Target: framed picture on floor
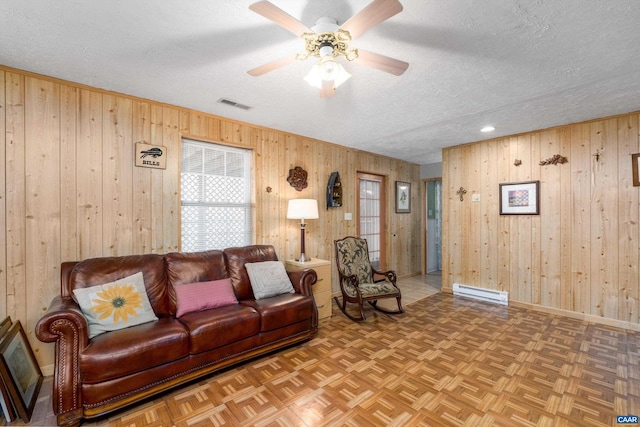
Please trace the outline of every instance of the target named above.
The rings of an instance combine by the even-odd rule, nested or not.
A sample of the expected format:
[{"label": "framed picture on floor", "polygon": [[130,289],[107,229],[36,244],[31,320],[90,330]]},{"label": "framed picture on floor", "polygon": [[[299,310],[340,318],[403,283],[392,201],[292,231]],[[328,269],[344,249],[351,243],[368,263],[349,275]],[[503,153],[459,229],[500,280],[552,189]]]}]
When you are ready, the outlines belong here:
[{"label": "framed picture on floor", "polygon": [[0,342],[0,374],[18,414],[25,422],[29,421],[37,400],[43,377],[20,321],[11,326]]},{"label": "framed picture on floor", "polygon": [[408,182],[396,181],[396,213],[411,213],[411,183]]},{"label": "framed picture on floor", "polygon": [[[17,419],[17,415],[12,403],[7,386],[3,378],[0,378],[0,420],[11,422]],[[0,324],[0,343],[2,342],[4,337],[8,331],[12,324],[11,318],[8,315]],[[4,417],[4,420],[1,418]]]},{"label": "framed picture on floor", "polygon": [[500,215],[539,215],[539,181],[529,181],[531,182],[509,183],[499,184],[500,190]]},{"label": "framed picture on floor", "polygon": [[17,414],[12,402],[7,386],[2,378],[0,378],[0,420],[3,420],[7,422],[12,422],[18,418]]},{"label": "framed picture on floor", "polygon": [[1,323],[0,321],[0,341],[2,341],[2,339],[9,329],[11,327],[12,323],[11,319],[8,315]]}]

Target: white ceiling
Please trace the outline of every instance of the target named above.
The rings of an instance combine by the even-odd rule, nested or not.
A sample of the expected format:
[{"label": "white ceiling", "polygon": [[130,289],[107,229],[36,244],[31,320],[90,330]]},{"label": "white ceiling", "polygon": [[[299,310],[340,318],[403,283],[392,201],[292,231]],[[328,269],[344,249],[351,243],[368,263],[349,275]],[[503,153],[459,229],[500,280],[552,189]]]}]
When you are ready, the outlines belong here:
[{"label": "white ceiling", "polygon": [[[355,61],[344,65],[353,75],[330,99],[322,99],[303,79],[314,60],[300,61],[259,77],[250,77],[246,71],[288,54],[303,51],[302,40],[247,8],[256,0],[0,0],[0,64],[110,90],[172,104],[422,164],[440,162],[443,147],[633,111],[640,110],[640,0],[401,0],[405,10],[354,40],[351,45],[409,62],[409,69],[400,77],[364,67]],[[277,6],[311,27],[319,16],[333,16],[340,24],[368,4],[370,0],[271,0]],[[247,111],[216,102],[222,97],[253,107]],[[490,123],[497,128],[492,134],[481,134],[479,129]]]}]

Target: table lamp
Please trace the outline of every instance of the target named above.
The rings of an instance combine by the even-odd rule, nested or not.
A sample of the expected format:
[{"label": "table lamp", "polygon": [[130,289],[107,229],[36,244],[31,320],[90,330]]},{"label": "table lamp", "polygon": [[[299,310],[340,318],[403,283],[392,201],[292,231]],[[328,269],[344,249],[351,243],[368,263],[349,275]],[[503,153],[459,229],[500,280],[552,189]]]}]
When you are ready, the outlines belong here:
[{"label": "table lamp", "polygon": [[295,261],[304,262],[309,261],[312,259],[305,256],[305,219],[319,219],[317,200],[313,199],[292,199],[288,201],[287,219],[300,219],[301,235],[301,256]]}]

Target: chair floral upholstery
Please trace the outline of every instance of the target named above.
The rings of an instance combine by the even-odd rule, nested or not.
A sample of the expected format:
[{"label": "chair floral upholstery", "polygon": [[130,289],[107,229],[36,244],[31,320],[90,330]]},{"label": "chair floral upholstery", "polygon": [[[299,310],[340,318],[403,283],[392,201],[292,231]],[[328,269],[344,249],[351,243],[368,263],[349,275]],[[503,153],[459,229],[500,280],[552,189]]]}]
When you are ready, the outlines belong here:
[{"label": "chair floral upholstery", "polygon": [[[385,313],[394,314],[402,313],[401,298],[401,293],[396,283],[396,275],[394,271],[379,271],[374,269],[370,262],[367,243],[366,239],[349,236],[334,242],[336,254],[336,260],[342,297],[342,303],[337,297],[333,298],[345,315],[353,320],[362,321],[366,319],[363,309],[363,305],[366,300],[374,308]],[[386,298],[396,298],[398,306],[397,311],[391,311],[377,306],[378,300]],[[360,317],[355,317],[346,310],[346,302],[358,304]],[[385,280],[374,281],[374,274],[383,276]]]}]

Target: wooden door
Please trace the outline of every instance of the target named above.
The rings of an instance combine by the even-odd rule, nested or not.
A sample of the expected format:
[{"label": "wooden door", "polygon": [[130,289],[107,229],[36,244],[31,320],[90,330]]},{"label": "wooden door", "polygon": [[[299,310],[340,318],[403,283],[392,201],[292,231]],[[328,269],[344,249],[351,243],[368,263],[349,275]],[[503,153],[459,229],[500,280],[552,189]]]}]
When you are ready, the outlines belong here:
[{"label": "wooden door", "polygon": [[385,269],[387,264],[386,259],[387,250],[386,249],[386,180],[384,176],[362,173],[358,173],[358,231],[359,237],[367,239],[369,250],[369,254],[372,265],[377,269]]}]

